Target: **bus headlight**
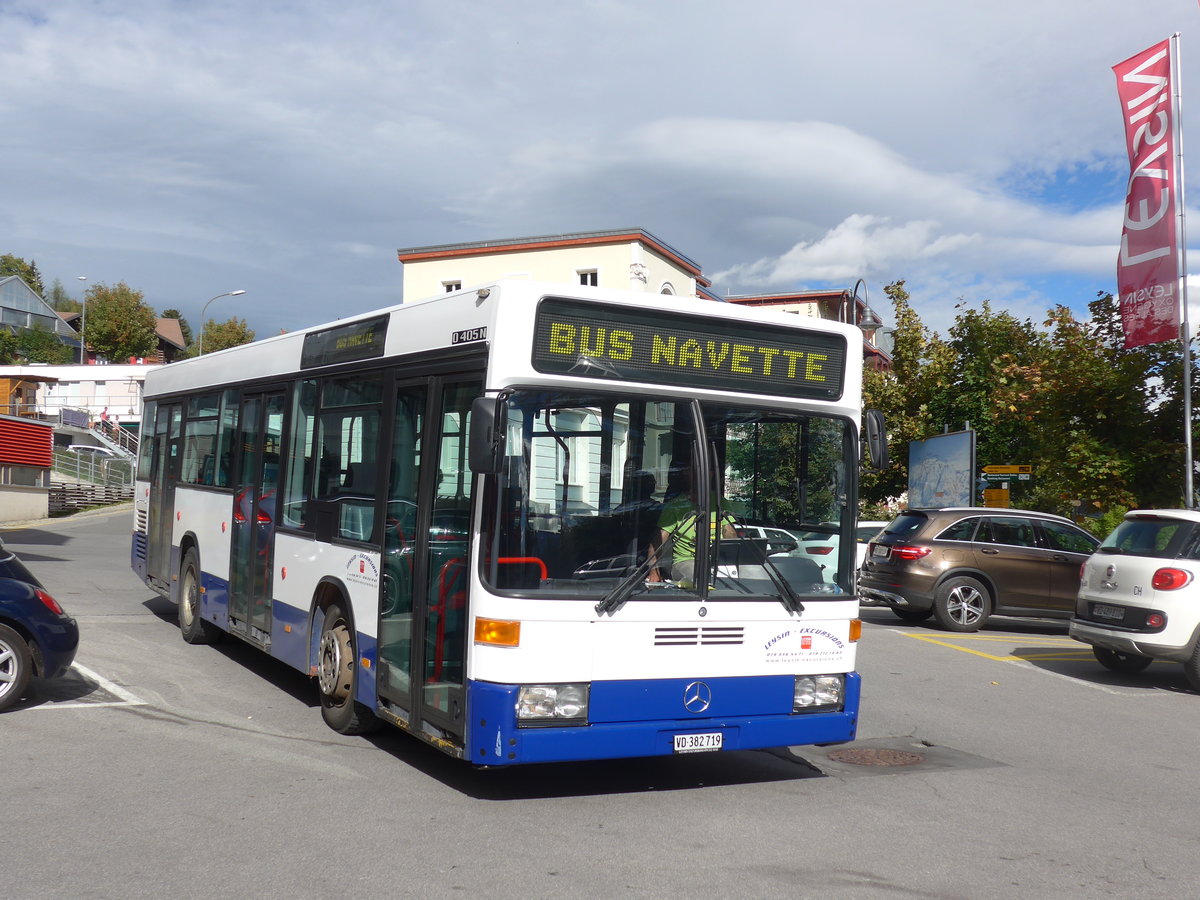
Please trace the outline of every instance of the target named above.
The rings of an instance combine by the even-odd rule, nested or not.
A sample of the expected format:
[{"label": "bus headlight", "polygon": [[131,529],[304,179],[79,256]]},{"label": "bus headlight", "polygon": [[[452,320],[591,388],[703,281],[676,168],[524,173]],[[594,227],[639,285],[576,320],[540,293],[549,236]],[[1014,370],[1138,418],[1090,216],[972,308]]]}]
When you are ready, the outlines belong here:
[{"label": "bus headlight", "polygon": [[569,683],[565,684],[547,684],[521,685],[518,690],[516,709],[519,725],[542,724],[562,724],[583,723],[587,721],[588,687],[587,683]]},{"label": "bus headlight", "polygon": [[842,706],[844,693],[844,676],[840,675],[807,675],[797,676],[795,681],[793,705],[793,712]]}]

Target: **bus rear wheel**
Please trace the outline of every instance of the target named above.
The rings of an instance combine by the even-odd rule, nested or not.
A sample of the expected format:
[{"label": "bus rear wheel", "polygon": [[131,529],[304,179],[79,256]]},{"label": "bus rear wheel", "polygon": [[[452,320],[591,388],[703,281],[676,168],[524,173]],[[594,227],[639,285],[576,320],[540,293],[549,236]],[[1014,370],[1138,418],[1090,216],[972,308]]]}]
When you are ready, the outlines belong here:
[{"label": "bus rear wheel", "polygon": [[330,728],[340,733],[350,735],[367,733],[377,727],[378,721],[366,707],[354,700],[357,674],[351,624],[339,605],[331,604],[326,611],[318,647],[317,676],[322,718]]},{"label": "bus rear wheel", "polygon": [[221,632],[219,628],[201,617],[199,570],[196,551],[192,547],[185,555],[180,577],[180,596],[178,610],[178,620],[183,639],[190,644],[210,644],[219,641]]}]

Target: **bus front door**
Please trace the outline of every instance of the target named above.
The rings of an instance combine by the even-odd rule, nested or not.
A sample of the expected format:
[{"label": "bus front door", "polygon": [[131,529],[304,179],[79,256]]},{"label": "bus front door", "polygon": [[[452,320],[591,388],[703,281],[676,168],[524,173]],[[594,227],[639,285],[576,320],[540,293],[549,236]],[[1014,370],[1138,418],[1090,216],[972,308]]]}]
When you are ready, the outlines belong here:
[{"label": "bus front door", "polygon": [[285,402],[283,391],[244,395],[240,409],[238,440],[240,454],[235,485],[230,561],[229,603],[228,610],[231,630],[265,647],[270,644],[273,550]]},{"label": "bus front door", "polygon": [[182,407],[179,403],[159,404],[154,421],[146,424],[152,431],[145,437],[153,441],[149,476],[150,484],[150,500],[147,512],[147,574],[165,588],[172,583],[171,555],[175,489],[180,475]]}]

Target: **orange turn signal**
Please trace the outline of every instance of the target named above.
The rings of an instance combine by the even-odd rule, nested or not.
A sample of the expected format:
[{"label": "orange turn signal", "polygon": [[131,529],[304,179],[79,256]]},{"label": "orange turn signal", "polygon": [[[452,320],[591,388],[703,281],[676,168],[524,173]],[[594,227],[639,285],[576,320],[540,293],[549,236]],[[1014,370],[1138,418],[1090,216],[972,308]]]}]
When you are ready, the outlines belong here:
[{"label": "orange turn signal", "polygon": [[858,619],[851,619],[849,625],[849,642],[855,642],[861,638],[862,628],[862,620]]},{"label": "orange turn signal", "polygon": [[520,635],[520,621],[507,621],[476,618],[474,632],[474,643],[515,647],[519,645]]}]

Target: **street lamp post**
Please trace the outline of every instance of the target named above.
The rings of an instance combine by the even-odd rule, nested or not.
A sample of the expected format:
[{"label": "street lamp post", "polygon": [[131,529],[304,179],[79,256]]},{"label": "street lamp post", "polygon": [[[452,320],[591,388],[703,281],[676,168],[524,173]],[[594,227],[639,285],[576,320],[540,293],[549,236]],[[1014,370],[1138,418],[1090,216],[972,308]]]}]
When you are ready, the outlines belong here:
[{"label": "street lamp post", "polygon": [[239,289],[216,295],[207,301],[202,309],[200,324],[200,333],[199,346],[197,356],[203,355],[203,344],[204,328],[206,320],[206,314],[208,306],[215,300],[228,296],[237,296],[246,293],[246,290]]},{"label": "street lamp post", "polygon": [[[85,335],[86,331],[86,293],[84,293],[82,301],[82,321],[80,333],[80,342],[81,346],[80,353],[80,365],[86,365],[87,361],[86,339]],[[86,282],[88,276],[77,276],[77,281]]]}]

